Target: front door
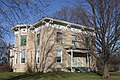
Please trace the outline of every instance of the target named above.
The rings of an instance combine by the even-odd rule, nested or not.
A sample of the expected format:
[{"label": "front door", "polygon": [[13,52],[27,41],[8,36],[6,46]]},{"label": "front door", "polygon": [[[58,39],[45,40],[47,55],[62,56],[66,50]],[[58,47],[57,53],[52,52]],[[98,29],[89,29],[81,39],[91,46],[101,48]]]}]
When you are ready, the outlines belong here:
[{"label": "front door", "polygon": [[77,57],[73,57],[73,66],[76,67],[77,67],[78,62],[78,58]]}]

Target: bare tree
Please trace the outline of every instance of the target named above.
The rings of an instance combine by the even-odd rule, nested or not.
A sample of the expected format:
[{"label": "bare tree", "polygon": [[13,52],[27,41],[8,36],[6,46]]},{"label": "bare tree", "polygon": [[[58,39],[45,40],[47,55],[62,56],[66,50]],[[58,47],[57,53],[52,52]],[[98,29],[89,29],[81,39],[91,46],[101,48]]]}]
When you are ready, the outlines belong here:
[{"label": "bare tree", "polygon": [[32,23],[42,17],[42,15],[46,15],[45,13],[47,10],[47,8],[52,0],[35,0],[37,1],[31,0],[0,0],[0,41],[4,41],[5,42],[6,35],[7,37],[11,37],[9,36],[13,35],[11,31],[11,27],[15,26],[17,24]]},{"label": "bare tree", "polygon": [[66,6],[63,6],[60,10],[56,11],[53,15],[54,18],[63,20],[68,21],[70,21],[71,17],[71,13],[70,9],[71,11],[70,7]]},{"label": "bare tree", "polygon": [[[56,55],[54,54],[53,54],[55,50],[55,36],[54,38],[55,34],[55,29],[50,27],[51,26],[47,27],[42,30],[41,31],[41,38],[40,43],[42,44],[39,44],[43,46],[40,47],[41,51],[40,49],[41,59],[40,67],[41,71],[40,69],[41,72],[46,72],[50,67],[51,69],[51,67],[56,60],[56,57],[52,55]],[[47,32],[49,33],[46,33]]]},{"label": "bare tree", "polygon": [[[96,50],[96,54],[92,54],[91,50],[92,51],[91,45],[88,46],[88,47],[91,53],[94,57],[98,59],[103,67],[102,66],[103,76],[105,78],[109,78],[109,65],[111,58],[112,58],[119,53],[120,45],[120,10],[119,12],[120,6],[119,7],[120,3],[120,1],[119,0],[113,1],[115,0],[88,0],[84,2],[88,5],[85,5],[90,7],[87,9],[83,7],[85,6],[82,6],[82,7],[84,11],[82,12],[81,10],[81,12],[85,14],[76,14],[76,16],[82,15],[81,17],[77,17],[73,19],[73,20],[77,18],[78,18],[82,21],[85,22],[87,21],[90,25],[90,26],[94,28],[95,34],[95,39],[96,45],[95,43]],[[74,6],[78,8],[79,8],[79,4],[78,4],[76,5]],[[75,13],[74,11],[73,9],[73,13]],[[86,23],[83,24],[86,25]],[[79,3],[82,4],[84,3]],[[80,9],[76,9],[78,10]],[[79,24],[81,24],[80,22]],[[84,10],[85,9],[87,10]]]},{"label": "bare tree", "polygon": [[89,21],[89,17],[87,17],[92,15],[89,15],[89,13],[86,14],[86,9],[84,9],[84,8],[81,4],[77,5],[73,4],[75,5],[71,7],[69,6],[63,6],[60,10],[56,11],[53,15],[53,18],[55,18],[67,21],[79,24],[88,26],[92,26],[91,22]]},{"label": "bare tree", "polygon": [[[43,72],[47,72],[48,70],[48,69],[52,68],[53,64],[56,60],[56,56],[55,55],[57,54],[53,54],[54,52],[55,50],[56,52],[55,45],[55,40],[56,42],[55,38],[56,34],[55,36],[56,31],[55,28],[51,28],[51,26],[47,26],[43,28],[42,28],[37,31],[31,31],[29,34],[29,45],[32,45],[33,43],[33,46],[29,47],[33,52],[32,52],[33,54],[31,56],[31,62],[28,62],[28,66],[27,66],[30,71],[35,71],[40,72],[38,71]],[[32,66],[31,64],[32,62]]]},{"label": "bare tree", "polygon": [[39,19],[44,15],[44,16],[48,15],[46,13],[47,9],[50,4],[52,0],[35,0],[37,1],[31,0],[10,0],[4,1],[6,0],[1,0],[0,3],[0,38],[2,37],[3,40],[3,37],[6,38],[5,35],[8,36],[10,33],[11,35],[11,27],[15,26],[17,24],[32,23]]},{"label": "bare tree", "polygon": [[10,47],[11,46],[7,45],[7,43],[0,39],[0,45],[1,43],[0,48],[0,65],[1,65],[8,62],[9,52]]},{"label": "bare tree", "polygon": [[115,1],[111,0],[110,1],[106,0],[101,1],[97,0],[88,0],[88,2],[90,5],[92,9],[93,21],[95,31],[96,41],[96,45],[97,51],[99,55],[99,59],[101,62],[103,66],[103,77],[105,78],[109,78],[109,62],[111,58],[115,56],[118,52],[117,52],[120,48],[120,21],[120,10],[119,12],[120,6],[119,7],[120,1],[118,0]]}]

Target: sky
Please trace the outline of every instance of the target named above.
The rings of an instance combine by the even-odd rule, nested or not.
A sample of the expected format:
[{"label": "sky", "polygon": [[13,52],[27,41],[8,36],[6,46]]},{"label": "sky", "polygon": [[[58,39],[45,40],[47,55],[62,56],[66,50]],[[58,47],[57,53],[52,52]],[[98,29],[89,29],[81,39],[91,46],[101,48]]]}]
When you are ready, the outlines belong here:
[{"label": "sky", "polygon": [[[53,0],[48,7],[45,12],[45,14],[41,14],[41,17],[35,17],[33,20],[33,17],[29,17],[30,22],[29,20],[28,22],[27,19],[25,22],[23,21],[25,24],[32,24],[37,21],[40,20],[43,16],[47,16],[50,17],[58,10],[62,7],[65,6],[72,6],[71,3],[73,4],[76,2],[73,0]],[[8,43],[14,44],[14,33],[11,29],[11,26],[9,27],[10,33],[5,34],[4,36],[5,36],[4,40]],[[18,22],[13,22],[16,23],[15,26],[17,23],[22,24],[22,21]],[[3,23],[6,27],[7,26],[9,25],[6,25],[6,22],[5,24]],[[3,5],[2,7],[4,7]],[[0,7],[1,7],[1,6],[0,5]],[[12,18],[12,17],[11,16],[11,18]],[[12,25],[12,27],[13,27],[13,26]]]},{"label": "sky", "polygon": [[[4,16],[0,14],[0,22],[3,22],[1,23],[0,24],[1,27],[1,24],[7,29],[9,30],[9,33],[3,33],[4,37],[4,40],[8,43],[14,44],[14,32],[10,29],[13,27],[17,24],[32,24],[36,22],[42,18],[43,17],[52,17],[52,15],[62,7],[65,6],[70,6],[70,7],[77,3],[76,1],[78,0],[49,0],[51,1],[48,7],[47,6],[47,10],[46,8],[41,6],[41,4],[36,1],[40,1],[38,0],[30,0],[31,2],[30,4],[29,2],[30,10],[26,7],[24,3],[23,3],[25,1],[23,0],[18,0],[18,2],[19,5],[20,3],[20,6],[24,7],[21,9],[23,9],[22,13],[21,11],[18,10],[20,10],[19,7],[15,7],[15,10],[12,9],[14,8],[6,7],[6,4],[3,4],[5,3],[7,3],[9,5],[13,5],[13,7],[17,5],[15,4],[13,4],[12,0],[9,0],[12,2],[8,3],[6,0],[1,0],[0,3],[0,9],[3,8],[1,9],[6,10],[5,13],[6,11],[9,18],[13,24],[11,25],[9,25],[8,21],[5,20],[7,22],[4,22],[4,18],[6,16]],[[36,8],[34,9],[35,4],[34,6],[35,3],[38,7],[40,7],[41,12],[37,12],[39,9]],[[39,0],[44,2],[42,3],[46,3],[43,1],[50,1],[48,0],[41,0]],[[80,2],[84,2],[84,0],[79,0]],[[24,13],[28,15],[23,15]],[[5,2],[3,3],[2,4],[2,1]],[[32,12],[34,13],[30,13],[30,11]],[[15,14],[19,14],[19,16],[17,15]],[[23,2],[20,2],[19,1],[23,1]],[[26,1],[28,0],[25,0]],[[43,12],[45,13],[42,13]]]}]

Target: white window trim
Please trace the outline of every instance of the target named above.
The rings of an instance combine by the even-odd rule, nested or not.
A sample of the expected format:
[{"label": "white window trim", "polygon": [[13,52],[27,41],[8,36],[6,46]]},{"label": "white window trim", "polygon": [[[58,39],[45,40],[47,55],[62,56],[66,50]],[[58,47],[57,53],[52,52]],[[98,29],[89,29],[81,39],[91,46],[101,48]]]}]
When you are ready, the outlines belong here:
[{"label": "white window trim", "polygon": [[[28,43],[27,38],[27,34],[21,34],[20,36],[20,46],[27,46],[27,41]],[[21,45],[21,43],[22,39],[21,41],[22,37],[21,36],[26,36],[26,45]]]},{"label": "white window trim", "polygon": [[57,62],[56,60],[57,64],[61,64],[63,62],[62,59],[62,50],[63,49],[59,48],[56,50],[58,51],[58,49],[62,49],[61,50],[61,62]]},{"label": "white window trim", "polygon": [[[27,54],[25,50],[21,51],[20,54],[20,64],[26,64],[27,60],[26,57],[27,59]],[[25,53],[25,63],[21,63],[21,55],[23,51],[25,51],[26,55]]]},{"label": "white window trim", "polygon": [[[36,53],[36,62],[37,64],[40,64],[40,55],[38,51]],[[39,58],[39,63],[38,62],[38,56]]]}]

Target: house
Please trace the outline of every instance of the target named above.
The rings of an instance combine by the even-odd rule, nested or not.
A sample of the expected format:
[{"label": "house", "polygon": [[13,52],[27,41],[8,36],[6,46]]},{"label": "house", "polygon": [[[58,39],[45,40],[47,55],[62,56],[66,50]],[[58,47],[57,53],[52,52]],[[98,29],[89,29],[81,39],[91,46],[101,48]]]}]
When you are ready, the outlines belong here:
[{"label": "house", "polygon": [[[89,53],[88,46],[90,44],[92,44],[92,42],[91,42],[94,36],[94,31],[92,28],[76,24],[61,20],[45,17],[39,21],[31,25],[32,24],[23,24],[17,25],[11,29],[14,31],[15,38],[14,47],[11,51],[10,57],[11,56],[12,56],[11,61],[14,73],[15,72],[24,72],[29,70],[36,71],[48,72],[49,71],[59,71],[57,70],[64,71],[68,71],[66,72],[73,71],[78,71],[85,72],[83,71],[93,70],[96,66],[96,61],[94,57]],[[95,48],[92,52],[94,53],[95,52]]]}]

